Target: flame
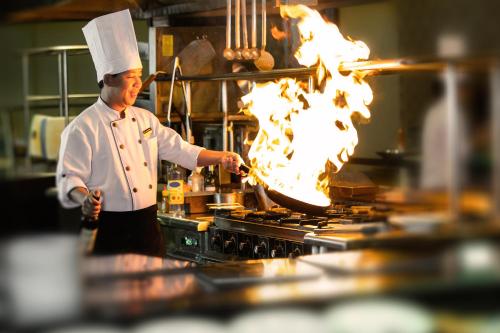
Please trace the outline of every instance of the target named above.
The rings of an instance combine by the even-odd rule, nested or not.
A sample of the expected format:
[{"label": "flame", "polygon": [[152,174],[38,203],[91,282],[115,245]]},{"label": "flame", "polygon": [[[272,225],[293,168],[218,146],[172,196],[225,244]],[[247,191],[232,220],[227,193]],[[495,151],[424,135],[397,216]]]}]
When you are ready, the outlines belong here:
[{"label": "flame", "polygon": [[369,59],[369,48],[362,42],[344,38],[335,24],[323,20],[319,13],[303,5],[287,6],[280,6],[281,16],[298,19],[297,25],[300,33],[301,44],[294,55],[300,64],[308,67],[317,66],[314,88],[308,87],[306,83],[289,78],[284,78],[276,82],[269,82],[255,85],[249,93],[241,98],[245,105],[244,112],[256,116],[259,122],[259,131],[253,142],[248,154],[252,168],[246,180],[252,184],[260,183],[289,197],[314,205],[325,206],[330,205],[329,192],[329,174],[331,170],[338,172],[353,153],[358,142],[357,133],[352,121],[353,115],[357,113],[363,118],[370,119],[370,113],[367,107],[371,102],[373,97],[371,89],[363,79],[364,74],[356,70],[347,74],[338,72],[341,63]]}]

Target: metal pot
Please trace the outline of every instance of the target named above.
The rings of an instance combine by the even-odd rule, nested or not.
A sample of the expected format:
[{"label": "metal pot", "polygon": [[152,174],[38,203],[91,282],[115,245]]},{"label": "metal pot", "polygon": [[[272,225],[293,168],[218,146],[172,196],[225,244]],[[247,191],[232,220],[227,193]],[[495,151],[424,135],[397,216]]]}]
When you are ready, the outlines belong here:
[{"label": "metal pot", "polygon": [[234,191],[236,192],[222,192],[214,193],[214,203],[219,204],[232,204],[236,203],[240,204],[244,207],[244,192],[238,191]]}]

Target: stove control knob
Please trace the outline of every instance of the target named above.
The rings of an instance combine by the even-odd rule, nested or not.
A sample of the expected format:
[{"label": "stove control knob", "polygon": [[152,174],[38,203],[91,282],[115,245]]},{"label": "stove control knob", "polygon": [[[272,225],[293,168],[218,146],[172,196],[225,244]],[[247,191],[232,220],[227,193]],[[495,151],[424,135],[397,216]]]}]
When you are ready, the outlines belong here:
[{"label": "stove control knob", "polygon": [[225,241],[224,244],[224,248],[225,252],[233,252],[235,248],[236,244],[236,241],[234,237],[229,238],[231,239]]},{"label": "stove control knob", "polygon": [[295,250],[294,248],[290,254],[290,257],[293,258],[294,258],[298,257],[302,255],[302,252],[300,248],[296,247]]},{"label": "stove control knob", "polygon": [[221,236],[219,234],[215,234],[211,237],[210,241],[211,247],[214,249],[219,249],[221,246]]},{"label": "stove control knob", "polygon": [[274,258],[283,257],[285,253],[283,248],[280,244],[273,249],[271,251],[271,257]]},{"label": "stove control knob", "polygon": [[262,258],[266,256],[267,248],[266,243],[264,242],[262,242],[260,243],[254,247],[254,252],[257,257]]},{"label": "stove control knob", "polygon": [[239,243],[239,249],[240,253],[244,254],[248,254],[251,250],[251,243],[248,239],[244,241]]}]

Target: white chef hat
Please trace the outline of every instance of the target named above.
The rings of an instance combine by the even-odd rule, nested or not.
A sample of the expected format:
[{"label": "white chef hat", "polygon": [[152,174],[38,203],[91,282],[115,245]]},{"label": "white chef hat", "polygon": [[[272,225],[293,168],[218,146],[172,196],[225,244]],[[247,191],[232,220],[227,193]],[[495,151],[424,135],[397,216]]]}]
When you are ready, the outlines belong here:
[{"label": "white chef hat", "polygon": [[142,68],[142,64],[139,55],[137,43],[132,19],[129,10],[124,10],[98,17],[94,19],[82,28],[84,35],[97,71],[97,82],[102,81],[105,74],[117,74],[132,69]]}]

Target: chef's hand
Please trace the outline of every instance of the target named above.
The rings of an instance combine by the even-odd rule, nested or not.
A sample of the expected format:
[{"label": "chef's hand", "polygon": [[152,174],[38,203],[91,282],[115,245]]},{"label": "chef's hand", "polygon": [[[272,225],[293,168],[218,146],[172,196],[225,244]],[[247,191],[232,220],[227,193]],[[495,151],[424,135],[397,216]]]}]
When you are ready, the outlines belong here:
[{"label": "chef's hand", "polygon": [[239,175],[240,173],[239,167],[243,162],[243,161],[239,154],[232,152],[222,152],[223,154],[220,161],[220,164],[228,171]]},{"label": "chef's hand", "polygon": [[97,219],[101,209],[101,191],[99,190],[95,190],[88,193],[85,198],[82,205],[82,214],[86,217],[94,219]]}]

